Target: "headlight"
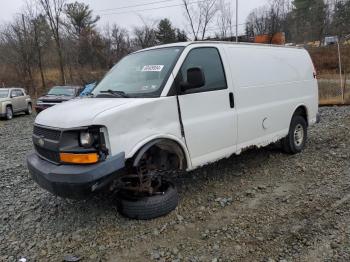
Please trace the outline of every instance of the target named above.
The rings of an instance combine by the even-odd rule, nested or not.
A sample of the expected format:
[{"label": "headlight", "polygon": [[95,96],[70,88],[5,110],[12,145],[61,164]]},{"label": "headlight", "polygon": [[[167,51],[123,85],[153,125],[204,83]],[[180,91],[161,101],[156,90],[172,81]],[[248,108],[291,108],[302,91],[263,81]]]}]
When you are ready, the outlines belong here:
[{"label": "headlight", "polygon": [[91,126],[87,127],[83,127],[80,129],[66,130],[62,132],[60,140],[60,160],[62,163],[83,164],[90,164],[99,162],[105,160],[109,154],[105,138],[105,132],[107,132],[105,127],[97,126]]},{"label": "headlight", "polygon": [[44,101],[38,100],[37,99],[37,104],[42,104],[43,102]]},{"label": "headlight", "polygon": [[80,145],[86,148],[90,147],[92,146],[94,142],[94,138],[92,134],[87,131],[81,131],[80,134]]}]

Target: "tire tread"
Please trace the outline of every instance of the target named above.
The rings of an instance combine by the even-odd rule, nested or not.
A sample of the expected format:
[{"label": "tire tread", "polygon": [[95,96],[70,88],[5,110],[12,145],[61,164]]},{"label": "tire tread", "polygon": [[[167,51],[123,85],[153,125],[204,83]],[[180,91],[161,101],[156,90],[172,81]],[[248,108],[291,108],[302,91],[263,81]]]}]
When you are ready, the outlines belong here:
[{"label": "tire tread", "polygon": [[132,199],[128,198],[121,194],[118,195],[118,209],[120,213],[127,217],[134,219],[145,220],[152,219],[163,216],[169,213],[177,207],[179,199],[178,193],[176,187],[170,184],[166,191],[164,195],[160,195],[140,198],[141,199]]}]

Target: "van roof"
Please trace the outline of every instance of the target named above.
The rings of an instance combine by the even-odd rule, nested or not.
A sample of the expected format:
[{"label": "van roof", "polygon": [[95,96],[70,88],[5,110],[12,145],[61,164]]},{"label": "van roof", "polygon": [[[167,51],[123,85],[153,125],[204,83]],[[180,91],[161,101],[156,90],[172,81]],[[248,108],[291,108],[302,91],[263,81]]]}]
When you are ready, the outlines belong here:
[{"label": "van roof", "polygon": [[234,45],[251,46],[255,46],[272,47],[285,48],[300,49],[304,49],[303,47],[289,46],[281,45],[265,44],[253,43],[241,42],[235,43],[237,42],[219,41],[190,41],[188,42],[180,42],[169,44],[162,45],[151,47],[146,49],[140,50],[139,51],[149,50],[161,48],[170,47],[176,47],[181,46],[186,47],[190,45],[196,44],[198,45],[203,44],[203,45],[207,44],[226,45]]}]

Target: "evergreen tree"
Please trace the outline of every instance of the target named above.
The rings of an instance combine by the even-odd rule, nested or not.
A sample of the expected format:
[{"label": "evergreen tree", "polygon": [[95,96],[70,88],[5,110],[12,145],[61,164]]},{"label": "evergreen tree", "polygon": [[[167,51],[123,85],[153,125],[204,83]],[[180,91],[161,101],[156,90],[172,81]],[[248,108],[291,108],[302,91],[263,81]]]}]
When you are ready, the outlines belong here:
[{"label": "evergreen tree", "polygon": [[176,29],[176,41],[179,42],[186,42],[188,39],[186,34],[184,30]]},{"label": "evergreen tree", "polygon": [[326,5],[323,0],[294,0],[293,3],[294,8],[293,15],[295,26],[294,38],[299,41],[307,41],[322,40],[324,33],[325,26],[326,22]]},{"label": "evergreen tree", "polygon": [[92,10],[88,7],[90,6],[83,3],[77,2],[73,2],[75,3],[70,3],[65,6],[65,12],[69,20],[71,25],[73,26],[75,33],[75,34],[79,36],[82,32],[84,30],[90,30],[94,28],[97,22],[100,18],[98,15],[94,19],[92,15]]},{"label": "evergreen tree", "polygon": [[177,41],[176,33],[176,29],[172,27],[172,25],[170,21],[166,18],[164,19],[162,19],[159,23],[156,32],[156,38],[158,43],[160,44],[164,44],[173,43]]},{"label": "evergreen tree", "polygon": [[[99,35],[94,28],[97,22],[100,18],[99,16],[93,17],[93,11],[86,4],[78,2],[73,2],[75,3],[70,3],[65,6],[65,13],[69,21],[68,28],[73,29],[74,35],[77,40],[76,42],[75,51],[72,55],[76,54],[77,57],[75,58],[76,62],[80,65],[85,65],[90,64],[92,67],[95,62],[96,58],[96,49],[98,49],[100,45],[99,42]],[[68,57],[69,60],[72,60],[72,57]]]},{"label": "evergreen tree", "polygon": [[332,27],[334,31],[334,33],[341,37],[345,35],[350,34],[350,0],[346,0],[348,1],[337,1],[335,5]]}]

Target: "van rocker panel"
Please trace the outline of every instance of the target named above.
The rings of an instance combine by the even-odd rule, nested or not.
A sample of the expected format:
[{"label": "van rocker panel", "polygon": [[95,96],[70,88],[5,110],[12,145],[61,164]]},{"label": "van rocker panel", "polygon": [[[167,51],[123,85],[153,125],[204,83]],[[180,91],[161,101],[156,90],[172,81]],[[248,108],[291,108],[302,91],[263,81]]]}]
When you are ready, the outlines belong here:
[{"label": "van rocker panel", "polygon": [[42,159],[35,153],[32,153],[27,156],[27,162],[28,168],[33,179],[43,188],[55,195],[67,198],[80,199],[88,196],[95,191],[110,183],[113,179],[124,171],[125,161],[125,154],[121,153],[115,156],[111,157],[104,161],[93,165],[56,165]]}]

